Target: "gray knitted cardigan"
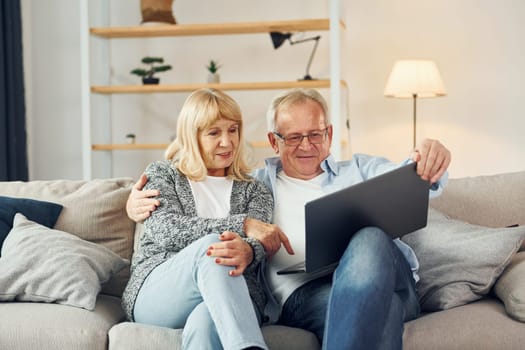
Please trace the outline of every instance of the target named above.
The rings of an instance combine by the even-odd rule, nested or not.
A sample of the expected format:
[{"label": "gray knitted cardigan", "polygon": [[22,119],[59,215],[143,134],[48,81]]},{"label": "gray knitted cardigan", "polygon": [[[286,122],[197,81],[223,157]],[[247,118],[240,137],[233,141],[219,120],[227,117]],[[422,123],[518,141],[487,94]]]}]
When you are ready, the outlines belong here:
[{"label": "gray knitted cardigan", "polygon": [[227,230],[233,231],[241,235],[251,246],[254,252],[254,259],[245,271],[243,275],[246,280],[252,299],[262,315],[267,299],[265,289],[261,283],[259,270],[261,266],[261,261],[265,259],[265,251],[259,240],[248,238],[243,230],[245,217],[249,217],[270,223],[273,209],[273,199],[271,193],[265,185],[257,181],[234,181],[232,189],[230,204],[230,216],[218,219],[201,218],[197,216],[195,203],[188,179],[167,161],[158,161],[149,165],[144,173],[149,177],[145,189],[158,189],[161,194],[157,197],[161,204],[144,223],[144,231],[137,250],[132,260],[131,269],[131,275],[122,297],[122,306],[129,320],[133,320],[133,311],[136,298],[143,283],[153,269],[199,238],[212,233],[219,234]]}]

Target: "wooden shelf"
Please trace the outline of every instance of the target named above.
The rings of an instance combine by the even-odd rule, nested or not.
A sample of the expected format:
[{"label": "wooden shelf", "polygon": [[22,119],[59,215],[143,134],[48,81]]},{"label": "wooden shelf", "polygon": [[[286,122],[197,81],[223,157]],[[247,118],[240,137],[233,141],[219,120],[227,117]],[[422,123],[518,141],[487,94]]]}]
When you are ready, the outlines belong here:
[{"label": "wooden shelf", "polygon": [[163,150],[167,148],[168,144],[93,144],[91,148],[95,151],[123,150]]},{"label": "wooden shelf", "polygon": [[[191,92],[200,88],[213,88],[230,91],[239,90],[265,90],[288,89],[301,87],[308,88],[330,88],[330,80],[302,80],[300,81],[261,82],[227,83],[204,83],[182,84],[137,85],[103,86],[92,86],[90,92],[104,94],[129,93],[162,93],[185,92]],[[341,85],[346,87],[347,83],[341,79]]]},{"label": "wooden shelf", "polygon": [[[302,20],[267,21],[253,22],[215,23],[197,24],[185,24],[146,26],[110,27],[100,27],[90,28],[91,34],[105,38],[133,38],[156,37],[179,36],[214,35],[243,34],[264,33],[268,33],[272,31],[285,32],[318,31],[330,30],[329,19],[306,19]],[[341,28],[345,27],[344,23],[340,22]]]},{"label": "wooden shelf", "polygon": [[[164,144],[92,144],[91,148],[94,151],[101,151],[124,150],[165,150],[169,144]],[[254,148],[266,148],[271,146],[267,141],[251,141],[247,143]]]},{"label": "wooden shelf", "polygon": [[[94,151],[101,151],[124,150],[165,150],[169,144],[165,143],[161,144],[92,144],[91,149]],[[254,148],[269,148],[270,146],[269,141],[248,141],[247,143]],[[340,140],[342,145],[346,145],[348,141],[344,140]]]}]

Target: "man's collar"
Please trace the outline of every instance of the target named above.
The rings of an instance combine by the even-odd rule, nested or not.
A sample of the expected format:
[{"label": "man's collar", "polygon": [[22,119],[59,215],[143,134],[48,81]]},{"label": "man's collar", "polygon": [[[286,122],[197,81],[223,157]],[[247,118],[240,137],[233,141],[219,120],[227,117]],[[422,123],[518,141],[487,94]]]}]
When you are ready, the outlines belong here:
[{"label": "man's collar", "polygon": [[[320,166],[323,171],[329,173],[333,173],[334,175],[338,175],[339,169],[337,162],[331,153],[326,159],[321,162]],[[276,156],[276,157],[267,158],[265,161],[266,167],[269,171],[270,170],[276,174],[282,170],[282,163],[280,157]]]},{"label": "man's collar", "polygon": [[339,173],[339,167],[336,160],[335,159],[331,153],[325,160],[321,162],[321,169],[326,172],[329,173],[333,173],[334,175],[338,175]]},{"label": "man's collar", "polygon": [[266,158],[265,160],[265,164],[267,169],[275,169],[276,172],[280,171],[282,168],[282,164],[280,158],[281,157],[276,156],[274,157]]}]

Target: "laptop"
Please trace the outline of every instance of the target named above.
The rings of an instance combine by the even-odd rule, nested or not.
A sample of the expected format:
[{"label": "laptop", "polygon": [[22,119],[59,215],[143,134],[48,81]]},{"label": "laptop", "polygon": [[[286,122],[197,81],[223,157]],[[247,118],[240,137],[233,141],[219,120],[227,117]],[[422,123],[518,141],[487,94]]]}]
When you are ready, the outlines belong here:
[{"label": "laptop", "polygon": [[337,265],[353,235],[362,228],[369,226],[379,227],[394,239],[426,226],[427,220],[430,183],[421,179],[416,170],[416,163],[410,163],[362,182],[318,198],[305,204],[305,261],[278,271],[277,274],[305,273],[331,272]]}]

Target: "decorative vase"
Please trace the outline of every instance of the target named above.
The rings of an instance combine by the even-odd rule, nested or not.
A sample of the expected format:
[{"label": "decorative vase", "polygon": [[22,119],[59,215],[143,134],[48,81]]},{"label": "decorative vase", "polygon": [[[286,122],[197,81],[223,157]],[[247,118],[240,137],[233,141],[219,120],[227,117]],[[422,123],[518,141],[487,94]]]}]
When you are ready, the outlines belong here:
[{"label": "decorative vase", "polygon": [[142,23],[152,22],[155,23],[160,23],[177,24],[174,15],[173,17],[172,8],[173,0],[141,0]]},{"label": "decorative vase", "polygon": [[207,78],[208,83],[220,83],[220,75],[217,73],[209,73],[208,76],[208,80]]}]

